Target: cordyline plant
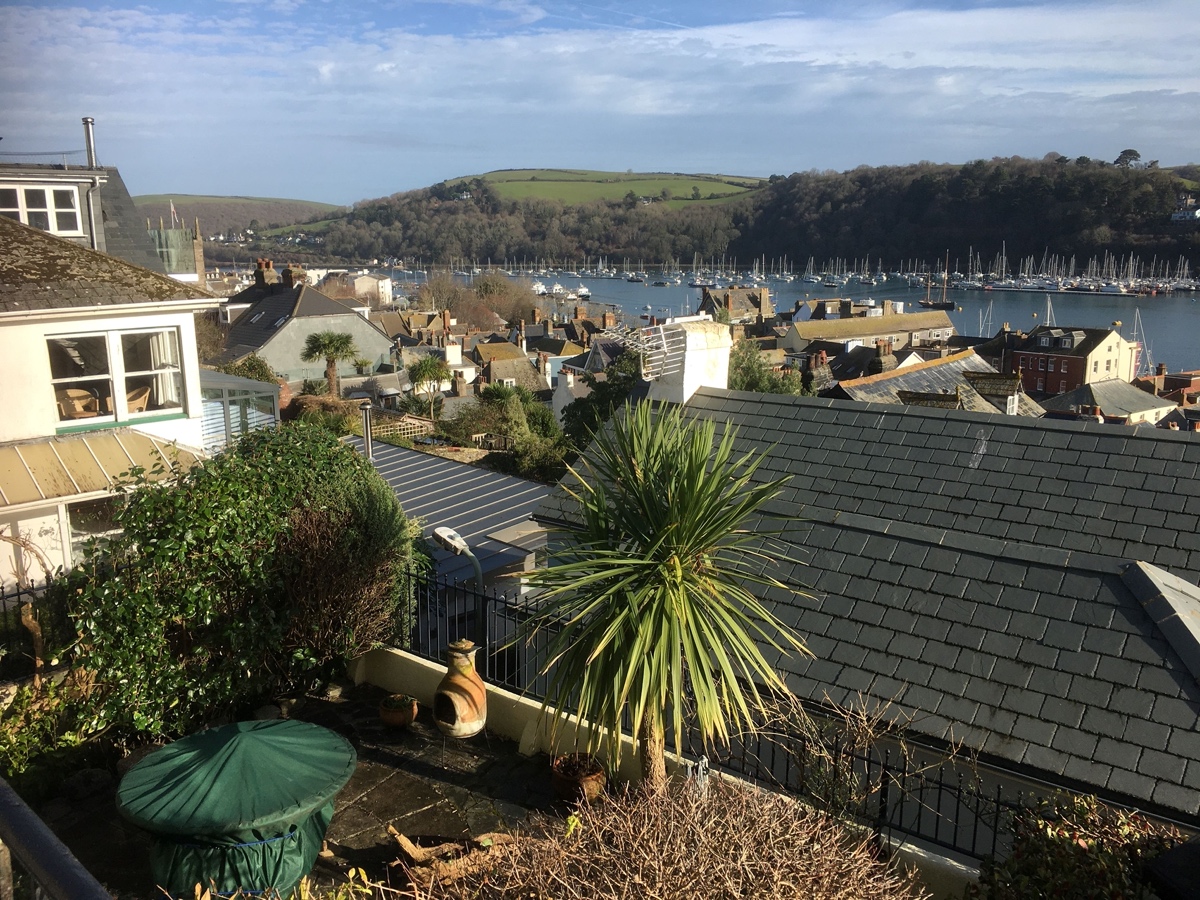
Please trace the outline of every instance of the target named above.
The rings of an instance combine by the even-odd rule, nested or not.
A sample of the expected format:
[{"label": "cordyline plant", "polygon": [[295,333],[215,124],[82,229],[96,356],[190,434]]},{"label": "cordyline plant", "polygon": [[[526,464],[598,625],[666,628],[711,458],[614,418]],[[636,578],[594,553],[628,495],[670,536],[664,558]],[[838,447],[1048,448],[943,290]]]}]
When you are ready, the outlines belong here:
[{"label": "cordyline plant", "polygon": [[745,723],[761,705],[760,688],[783,689],[783,682],[762,651],[808,653],[804,645],[752,592],[753,587],[794,591],[771,573],[780,561],[763,548],[775,532],[747,527],[787,480],[756,480],[762,455],[734,455],[735,430],[728,427],[718,441],[714,422],[686,419],[682,408],[653,407],[645,402],[616,416],[610,426],[597,434],[566,491],[579,507],[552,551],[549,567],[526,574],[531,584],[542,589],[539,609],[521,632],[532,642],[542,629],[554,632],[543,674],[554,671],[544,710],[553,706],[557,724],[572,704],[585,724],[588,751],[595,752],[607,737],[619,762],[621,722],[627,711],[637,730],[644,784],[654,791],[665,786],[665,735],[668,722],[680,753],[686,705],[693,704],[695,724],[705,745],[728,742],[731,723]]}]

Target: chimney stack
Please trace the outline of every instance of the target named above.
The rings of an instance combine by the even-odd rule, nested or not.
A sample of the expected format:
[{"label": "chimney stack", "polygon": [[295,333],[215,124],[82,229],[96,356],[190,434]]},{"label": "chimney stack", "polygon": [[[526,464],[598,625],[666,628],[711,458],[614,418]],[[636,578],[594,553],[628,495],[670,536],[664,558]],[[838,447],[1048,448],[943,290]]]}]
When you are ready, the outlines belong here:
[{"label": "chimney stack", "polygon": [[91,117],[83,117],[82,121],[84,130],[87,164],[88,168],[98,168],[97,162],[94,137],[94,119]]},{"label": "chimney stack", "polygon": [[1167,373],[1167,367],[1165,363],[1161,362],[1157,364],[1156,371],[1156,375],[1161,376],[1165,376]]}]

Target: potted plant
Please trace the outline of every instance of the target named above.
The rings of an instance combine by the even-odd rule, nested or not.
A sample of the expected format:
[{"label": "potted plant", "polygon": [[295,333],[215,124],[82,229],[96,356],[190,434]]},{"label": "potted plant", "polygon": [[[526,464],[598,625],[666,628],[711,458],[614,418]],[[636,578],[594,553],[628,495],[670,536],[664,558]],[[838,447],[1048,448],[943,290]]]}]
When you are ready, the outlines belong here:
[{"label": "potted plant", "polygon": [[598,758],[590,754],[577,752],[553,758],[551,765],[551,783],[555,799],[561,802],[577,802],[581,800],[591,804],[604,792],[607,778],[604,766]]},{"label": "potted plant", "polygon": [[379,715],[382,722],[389,727],[398,728],[408,727],[415,720],[417,713],[417,700],[409,695],[398,693],[383,698],[379,705]]}]

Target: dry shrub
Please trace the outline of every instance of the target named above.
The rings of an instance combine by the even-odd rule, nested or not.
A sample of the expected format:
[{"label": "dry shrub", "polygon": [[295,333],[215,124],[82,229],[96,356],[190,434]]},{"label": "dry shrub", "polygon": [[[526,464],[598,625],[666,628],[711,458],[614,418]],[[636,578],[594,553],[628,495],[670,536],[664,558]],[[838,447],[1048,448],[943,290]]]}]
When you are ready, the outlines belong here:
[{"label": "dry shrub", "polygon": [[761,791],[714,777],[703,794],[690,785],[655,796],[638,793],[603,798],[591,807],[582,806],[566,821],[548,825],[544,836],[523,836],[513,844],[493,849],[489,868],[455,882],[409,894],[421,900],[498,900],[502,898],[632,898],[640,900],[696,900],[805,898],[811,900],[908,900],[927,896],[910,875],[880,860],[870,840],[850,832],[831,818],[782,795]]}]

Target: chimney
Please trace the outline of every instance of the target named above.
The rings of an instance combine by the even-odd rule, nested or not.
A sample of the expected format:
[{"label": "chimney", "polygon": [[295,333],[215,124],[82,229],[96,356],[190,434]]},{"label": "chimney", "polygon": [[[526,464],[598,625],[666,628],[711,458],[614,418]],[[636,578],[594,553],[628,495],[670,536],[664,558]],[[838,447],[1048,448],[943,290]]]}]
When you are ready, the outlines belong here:
[{"label": "chimney", "polygon": [[848,319],[853,316],[853,301],[850,299],[842,299],[839,303],[839,318]]},{"label": "chimney", "polygon": [[539,324],[542,319],[542,313],[538,307],[533,307],[531,313],[531,322],[535,325]]},{"label": "chimney", "polygon": [[451,323],[451,319],[450,310],[447,308],[442,311],[442,320],[443,328],[446,333],[450,333]]},{"label": "chimney", "polygon": [[1157,364],[1156,371],[1156,376],[1165,376],[1167,373],[1167,367],[1165,363],[1161,362]]},{"label": "chimney", "polygon": [[94,121],[93,117],[83,117],[82,121],[84,130],[87,164],[88,168],[98,168],[95,148],[94,133]]},{"label": "chimney", "polygon": [[467,385],[465,376],[461,370],[454,371],[453,382],[454,395],[461,397],[467,395]]},{"label": "chimney", "polygon": [[606,310],[602,315],[601,320],[602,328],[608,329],[616,326],[616,315],[610,310]]},{"label": "chimney", "polygon": [[576,306],[574,310],[574,318],[578,320],[579,319],[586,319],[586,307],[580,306]]},{"label": "chimney", "polygon": [[548,366],[549,354],[546,352],[538,352],[538,370],[540,374],[548,377]]},{"label": "chimney", "polygon": [[264,268],[265,261],[261,258],[256,259],[256,269],[254,275],[255,286],[259,288],[265,288],[266,284]]}]

